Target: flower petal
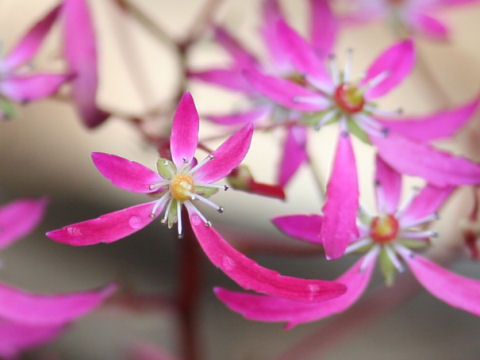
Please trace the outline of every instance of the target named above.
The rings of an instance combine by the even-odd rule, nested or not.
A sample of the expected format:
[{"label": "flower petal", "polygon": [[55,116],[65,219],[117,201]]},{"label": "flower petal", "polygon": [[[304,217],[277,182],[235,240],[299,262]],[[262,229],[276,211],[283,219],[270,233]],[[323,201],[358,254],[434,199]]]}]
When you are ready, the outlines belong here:
[{"label": "flower petal", "polygon": [[193,72],[192,71],[187,74],[190,79],[194,79],[199,80],[216,85],[223,87],[230,90],[239,92],[244,93],[248,95],[252,95],[256,93],[251,86],[244,76],[239,68],[234,68],[230,69],[212,69],[203,71]]},{"label": "flower petal", "polygon": [[349,134],[346,132],[342,132],[339,137],[332,171],[327,188],[327,199],[323,209],[324,216],[320,234],[321,242],[323,243],[327,259],[335,259],[341,257],[344,253],[347,245],[358,237],[358,230],[356,224],[357,211],[359,206],[358,176],[357,174],[355,158]]},{"label": "flower petal", "polygon": [[199,117],[192,97],[190,93],[186,92],[183,96],[178,105],[173,121],[170,140],[170,148],[173,162],[177,167],[181,167],[186,163],[190,163],[192,160],[198,145]]},{"label": "flower petal", "polygon": [[376,160],[376,176],[375,180],[377,208],[379,212],[385,212],[389,214],[393,214],[397,210],[401,194],[401,189],[402,185],[401,176],[398,172],[394,170],[377,155]]},{"label": "flower petal", "polygon": [[40,199],[22,199],[16,200],[5,205],[0,208],[0,249],[2,249],[29,233],[36,227],[43,217],[48,200],[45,197]]},{"label": "flower petal", "polygon": [[164,179],[155,172],[148,168],[136,162],[125,159],[115,155],[103,153],[92,153],[91,156],[93,161],[99,172],[116,186],[126,190],[138,193],[148,193],[159,190],[152,190],[149,186],[157,184]]},{"label": "flower petal", "polygon": [[477,96],[474,100],[467,103],[456,108],[438,112],[428,116],[409,117],[407,118],[403,117],[398,119],[376,117],[385,127],[397,133],[409,138],[417,141],[428,142],[434,140],[453,136],[456,132],[470,120],[477,110],[480,103],[480,96]]},{"label": "flower petal", "polygon": [[366,77],[362,80],[361,85],[365,85],[376,77],[385,74],[385,79],[381,81],[376,85],[372,87],[366,92],[365,97],[368,99],[373,99],[384,95],[401,83],[406,76],[408,76],[412,69],[415,61],[415,52],[413,42],[410,38],[395,44],[382,53],[367,70]]},{"label": "flower petal", "polygon": [[49,325],[59,325],[67,323],[76,319],[84,315],[97,307],[117,289],[116,285],[112,284],[100,290],[72,293],[49,295],[35,294],[1,284],[0,285],[0,316],[6,319],[24,324],[28,324],[40,326]]},{"label": "flower petal", "polygon": [[322,59],[317,55],[313,47],[294,30],[283,20],[278,20],[277,24],[278,38],[284,48],[284,50],[289,56],[290,61],[300,74],[304,75],[308,75],[331,87],[332,83],[331,77],[326,69],[323,65]]},{"label": "flower petal", "polygon": [[322,223],[322,217],[318,215],[290,215],[288,216],[283,216],[272,219],[272,221],[279,230],[290,236],[315,244],[322,244],[320,236],[320,231]]},{"label": "flower petal", "polygon": [[75,75],[75,79],[72,83],[72,95],[78,110],[83,120],[84,124],[88,127],[94,127],[100,124],[108,118],[109,114],[99,109],[96,104],[96,99],[98,84],[97,53],[95,34],[91,17],[85,0],[63,0],[64,32],[64,49],[65,55],[68,65],[69,71]]},{"label": "flower petal", "polygon": [[448,28],[445,24],[433,17],[423,13],[418,13],[410,18],[410,26],[416,31],[430,38],[435,40],[444,41],[448,40],[450,33]]},{"label": "flower petal", "polygon": [[320,302],[300,302],[282,298],[250,294],[231,291],[218,287],[214,289],[216,296],[227,306],[232,310],[241,314],[248,319],[269,322],[287,322],[286,328],[291,328],[299,324],[318,320],[344,311],[354,304],[363,293],[370,280],[375,261],[371,261],[365,269],[361,270],[362,263],[364,258],[361,258],[356,264],[340,277],[335,280],[347,286],[347,292],[339,297],[333,299]]},{"label": "flower petal", "polygon": [[339,26],[338,21],[331,9],[328,0],[310,0],[310,9],[311,13],[310,30],[311,41],[313,46],[317,52],[318,55],[324,58],[332,53],[337,35]]},{"label": "flower petal", "polygon": [[407,226],[411,223],[413,223],[417,220],[424,218],[437,212],[439,209],[448,198],[454,189],[454,187],[449,186],[440,188],[429,184],[427,184],[415,198],[405,211],[403,213],[400,219],[402,226]]},{"label": "flower petal", "polygon": [[258,62],[255,57],[240,44],[226,29],[220,26],[216,26],[214,30],[215,38],[218,43],[229,53],[234,60],[237,66],[241,68],[246,67],[258,67]]},{"label": "flower petal", "polygon": [[[253,87],[256,90],[277,103],[290,109],[305,111],[317,111],[325,109],[329,106],[329,101],[324,97],[293,82],[276,77],[265,75],[257,71],[249,70],[245,70],[244,73],[247,79]],[[301,97],[308,97],[316,100],[319,103],[314,104],[298,101],[295,100]]]},{"label": "flower petal", "polygon": [[0,321],[0,343],[0,358],[11,359],[13,360],[23,352],[51,341],[58,337],[64,329],[65,325],[37,326],[29,325],[6,321]]},{"label": "flower petal", "polygon": [[248,290],[252,290],[270,295],[288,298],[301,301],[319,301],[334,298],[344,293],[345,289],[344,285],[329,281],[313,280],[303,279],[280,275],[279,273],[263,267],[239,252],[228,244],[216,230],[206,225],[197,214],[189,209],[189,214],[191,225],[199,243],[205,253],[212,263],[220,269],[240,286]]},{"label": "flower petal", "polygon": [[269,57],[275,68],[279,73],[291,70],[291,67],[288,53],[285,52],[282,44],[279,38],[279,34],[277,30],[277,21],[284,18],[278,0],[264,0],[262,7],[262,25],[260,30],[263,40],[263,44],[267,49],[270,56]]},{"label": "flower petal", "polygon": [[204,118],[208,120],[217,124],[224,125],[240,125],[252,122],[265,116],[270,112],[270,108],[264,107],[256,108],[251,110],[243,112],[238,112],[233,114],[221,115],[205,115]]},{"label": "flower petal", "polygon": [[94,219],[92,219],[66,226],[60,229],[55,230],[45,233],[48,237],[55,241],[75,246],[83,246],[92,245],[100,243],[110,243],[121,239],[143,228],[152,222],[158,216],[162,209],[157,209],[154,217],[151,216],[155,202],[150,202],[106,214]]},{"label": "flower petal", "polygon": [[42,44],[44,39],[55,22],[60,12],[61,6],[56,6],[43,18],[34,25],[22,38],[19,42],[4,58],[0,63],[0,69],[4,72],[24,64],[31,60],[38,50],[38,49]]},{"label": "flower petal", "polygon": [[480,317],[480,281],[464,277],[456,274],[442,267],[419,255],[411,253],[403,252],[403,257],[417,279],[422,285],[428,291],[434,296],[451,306],[458,308],[471,313]]},{"label": "flower petal", "polygon": [[214,158],[194,173],[194,180],[209,183],[217,181],[227,176],[235,168],[240,164],[248,152],[253,134],[253,125],[250,123],[234,134],[229,138],[215,151],[212,154]]},{"label": "flower petal", "polygon": [[371,136],[372,143],[377,147],[379,156],[394,169],[403,174],[420,177],[424,179],[428,182],[439,187],[444,187],[450,185],[459,185],[480,184],[480,166],[463,157],[456,157],[442,151],[436,150],[427,144],[418,143],[398,135],[391,131],[386,137],[381,137]]},{"label": "flower petal", "polygon": [[307,131],[305,127],[299,126],[293,126],[288,129],[288,132],[283,145],[283,152],[280,163],[278,175],[278,184],[284,188],[295,174],[301,165],[307,160],[308,156],[306,151],[307,135]]},{"label": "flower petal", "polygon": [[35,74],[37,75],[19,76],[11,76],[0,80],[0,93],[15,101],[24,103],[27,102],[40,99],[56,93],[62,84],[71,79],[71,75],[57,74]]}]

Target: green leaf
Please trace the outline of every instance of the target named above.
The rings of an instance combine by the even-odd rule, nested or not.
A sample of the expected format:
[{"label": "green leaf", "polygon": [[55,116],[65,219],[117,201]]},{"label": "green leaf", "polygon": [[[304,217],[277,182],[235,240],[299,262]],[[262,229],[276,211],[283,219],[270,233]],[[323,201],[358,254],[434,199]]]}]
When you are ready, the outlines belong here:
[{"label": "green leaf", "polygon": [[390,259],[384,246],[380,252],[379,257],[379,263],[381,271],[382,274],[385,280],[387,286],[391,286],[394,282],[396,273],[396,269],[394,265]]},{"label": "green leaf", "polygon": [[157,162],[157,170],[160,176],[164,178],[165,179],[171,179],[174,172],[175,172],[176,168],[172,161],[168,160],[164,158],[160,158]]},{"label": "green leaf", "polygon": [[349,130],[351,134],[355,136],[363,142],[369,145],[371,145],[370,139],[369,138],[366,132],[360,127],[358,125],[355,120],[351,119],[348,119],[347,124]]}]

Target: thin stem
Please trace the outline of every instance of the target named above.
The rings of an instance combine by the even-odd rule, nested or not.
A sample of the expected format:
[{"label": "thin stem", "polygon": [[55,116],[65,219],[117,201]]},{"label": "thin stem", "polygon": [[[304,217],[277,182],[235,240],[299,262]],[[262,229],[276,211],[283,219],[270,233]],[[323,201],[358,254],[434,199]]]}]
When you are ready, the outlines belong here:
[{"label": "thin stem", "polygon": [[184,236],[179,241],[181,242],[179,267],[179,282],[180,286],[177,295],[177,302],[180,324],[179,328],[180,332],[182,360],[197,360],[201,358],[199,348],[199,342],[196,329],[197,319],[197,311],[200,288],[200,284],[202,279],[201,268],[201,260],[200,251],[191,227],[187,211],[184,208],[182,212],[182,221],[184,225]]}]

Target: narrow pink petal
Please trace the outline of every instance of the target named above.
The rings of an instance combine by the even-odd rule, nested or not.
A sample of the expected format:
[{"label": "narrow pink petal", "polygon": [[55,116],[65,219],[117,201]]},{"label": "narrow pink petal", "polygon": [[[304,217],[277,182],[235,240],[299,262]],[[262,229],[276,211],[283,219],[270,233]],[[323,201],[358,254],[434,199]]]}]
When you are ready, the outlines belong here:
[{"label": "narrow pink petal", "polygon": [[379,156],[394,169],[403,174],[420,177],[424,179],[428,182],[439,187],[444,187],[450,185],[467,185],[480,183],[480,166],[466,158],[453,156],[445,152],[436,150],[427,144],[418,143],[391,132],[385,137],[371,137],[371,141],[377,147]]},{"label": "narrow pink petal", "polygon": [[229,138],[216,150],[211,154],[215,157],[205,165],[195,172],[194,177],[195,181],[199,181],[207,183],[215,182],[229,175],[233,169],[237,167],[241,163],[248,152],[253,134],[253,125],[250,123],[245,126]]},{"label": "narrow pink petal", "polygon": [[[265,75],[257,71],[249,70],[245,70],[244,73],[247,79],[256,90],[281,105],[290,109],[304,111],[319,111],[329,107],[329,101],[321,95],[290,81],[277,77]],[[302,102],[295,100],[299,97],[308,97],[317,99],[319,104],[314,104]]]},{"label": "narrow pink petal", "polygon": [[283,152],[280,163],[278,175],[278,184],[283,187],[285,187],[300,167],[308,158],[306,150],[307,136],[307,131],[305,127],[299,126],[291,126],[288,130],[283,146]]},{"label": "narrow pink petal", "polygon": [[16,200],[5,205],[0,208],[0,249],[2,249],[31,232],[39,223],[43,217],[48,200],[44,197],[39,199],[22,199]]},{"label": "narrow pink petal", "polygon": [[22,38],[19,42],[4,58],[0,63],[0,68],[2,71],[6,71],[24,64],[31,60],[42,44],[44,39],[49,32],[56,20],[60,12],[61,6],[56,6],[43,18],[34,25]]},{"label": "narrow pink petal", "polygon": [[323,209],[324,216],[320,234],[321,241],[324,245],[325,252],[328,259],[335,259],[341,257],[344,253],[347,245],[358,237],[358,230],[356,224],[357,213],[359,202],[358,176],[357,174],[355,158],[349,134],[342,132],[339,137],[332,171],[327,188],[327,199]]},{"label": "narrow pink petal", "polygon": [[386,78],[375,86],[369,89],[365,94],[366,98],[371,99],[377,98],[384,95],[402,82],[405,77],[409,75],[413,67],[415,60],[415,52],[413,42],[410,38],[395,44],[382,53],[367,70],[366,76],[362,81],[361,85],[363,85],[381,74],[387,74]]},{"label": "narrow pink petal", "polygon": [[411,253],[410,255],[406,254],[403,257],[419,282],[434,296],[451,306],[458,308],[471,313],[480,317],[480,281],[464,277],[456,274],[442,267],[419,255]]},{"label": "narrow pink petal", "polygon": [[170,150],[174,164],[178,167],[191,162],[197,148],[198,142],[199,120],[199,116],[195,106],[194,101],[190,93],[186,92],[181,99],[178,105],[173,121],[170,140]]},{"label": "narrow pink petal", "polygon": [[156,346],[150,344],[144,343],[138,343],[133,349],[130,353],[129,359],[132,360],[172,360],[176,359],[168,354],[162,349],[161,349]]},{"label": "narrow pink petal", "polygon": [[364,258],[361,258],[356,264],[340,277],[335,280],[347,286],[347,291],[342,295],[333,299],[320,302],[300,302],[282,298],[244,293],[231,291],[221,288],[214,288],[216,296],[227,306],[232,310],[241,314],[248,319],[269,322],[287,322],[286,328],[291,328],[299,324],[318,320],[344,311],[354,304],[363,293],[370,280],[375,263],[375,261],[371,261],[365,269],[361,270],[362,263]]},{"label": "narrow pink petal", "polygon": [[318,56],[313,47],[294,30],[283,20],[278,20],[277,24],[278,38],[284,48],[284,50],[289,56],[290,61],[300,74],[308,75],[328,85],[332,85],[331,77],[324,65],[323,59]]},{"label": "narrow pink petal", "polygon": [[237,66],[242,67],[258,67],[258,62],[255,57],[240,44],[226,29],[220,26],[215,26],[215,38],[226,51],[231,55],[235,62]]},{"label": "narrow pink petal", "polygon": [[86,314],[97,307],[117,289],[116,285],[112,284],[102,289],[83,292],[49,295],[35,294],[1,284],[0,285],[0,316],[6,319],[24,324],[28,324],[40,326],[49,325],[61,325],[72,321]]},{"label": "narrow pink petal", "polygon": [[76,246],[83,246],[92,245],[100,243],[110,243],[121,239],[143,228],[152,222],[158,216],[162,209],[158,209],[153,218],[151,215],[155,202],[151,202],[138,205],[103,215],[97,218],[69,225],[62,228],[48,232],[46,235],[53,240],[58,242]]},{"label": "narrow pink petal", "polygon": [[376,176],[375,180],[376,192],[377,209],[382,212],[385,212],[389,214],[393,214],[397,210],[401,194],[401,189],[402,185],[401,176],[398,172],[394,170],[377,155],[376,160]]},{"label": "narrow pink petal", "polygon": [[252,290],[274,296],[278,296],[301,301],[318,301],[330,299],[339,296],[345,292],[345,286],[335,282],[327,281],[303,279],[280,275],[279,273],[263,267],[236,250],[228,244],[216,230],[206,225],[195,212],[189,211],[190,221],[194,232],[200,245],[207,256],[214,265],[218,267],[241,287],[248,290]]},{"label": "narrow pink petal", "polygon": [[448,198],[454,189],[454,187],[450,186],[440,188],[429,184],[423,188],[403,214],[401,220],[402,224],[407,224],[416,220],[424,218],[432,214],[436,213],[443,204]]},{"label": "narrow pink petal", "polygon": [[325,57],[332,53],[337,35],[339,26],[337,18],[333,13],[328,0],[310,0],[311,21],[310,22],[310,33],[312,45],[320,56]]},{"label": "narrow pink petal", "polygon": [[290,64],[289,55],[285,51],[283,46],[279,38],[279,34],[277,30],[277,21],[284,18],[278,0],[264,0],[262,7],[262,25],[260,30],[263,40],[263,45],[268,49],[269,57],[275,68],[279,72],[283,72],[291,68]]},{"label": "narrow pink petal", "polygon": [[272,219],[272,221],[279,230],[290,236],[315,244],[322,244],[320,236],[320,231],[322,223],[322,217],[318,215],[290,215],[288,216],[283,216]]},{"label": "narrow pink petal", "polygon": [[251,95],[255,93],[252,87],[246,79],[242,73],[240,68],[233,68],[231,69],[213,69],[202,71],[194,72],[190,72],[187,74],[190,79],[194,79],[202,81],[208,83],[220,86],[230,90],[239,92]]},{"label": "narrow pink petal", "polygon": [[23,352],[54,340],[61,334],[64,329],[65,325],[35,326],[6,321],[0,321],[0,358],[9,359],[14,359]]},{"label": "narrow pink petal", "polygon": [[62,74],[34,74],[36,75],[19,76],[17,75],[4,78],[0,80],[0,93],[1,93],[12,100],[23,103],[44,98],[57,92],[64,83],[71,79],[71,76]]},{"label": "narrow pink petal", "polygon": [[155,172],[148,168],[136,162],[128,160],[118,156],[104,153],[92,153],[91,156],[95,165],[101,174],[112,182],[116,186],[123,189],[138,193],[149,193],[156,190],[151,190],[150,185],[157,184],[164,179]]},{"label": "narrow pink petal", "polygon": [[75,78],[72,84],[72,95],[81,116],[85,125],[89,127],[95,127],[104,121],[110,115],[97,108],[96,99],[98,84],[97,53],[95,32],[89,10],[85,0],[63,0],[64,32],[64,51],[70,73],[75,74]]},{"label": "narrow pink petal", "polygon": [[256,108],[249,111],[242,112],[238,112],[233,114],[221,115],[205,115],[204,118],[208,120],[217,124],[224,125],[238,125],[250,123],[255,121],[265,116],[270,112],[270,108],[264,107]]},{"label": "narrow pink petal", "polygon": [[403,117],[398,119],[377,117],[377,119],[386,127],[395,132],[414,140],[419,141],[428,142],[434,140],[453,136],[457,131],[469,121],[476,112],[480,103],[480,96],[477,96],[474,100],[455,108],[438,112],[428,116],[408,117]]},{"label": "narrow pink petal", "polygon": [[438,20],[433,17],[423,13],[416,13],[410,20],[410,26],[416,31],[435,40],[443,41],[448,40],[450,34],[449,30],[445,24]]}]

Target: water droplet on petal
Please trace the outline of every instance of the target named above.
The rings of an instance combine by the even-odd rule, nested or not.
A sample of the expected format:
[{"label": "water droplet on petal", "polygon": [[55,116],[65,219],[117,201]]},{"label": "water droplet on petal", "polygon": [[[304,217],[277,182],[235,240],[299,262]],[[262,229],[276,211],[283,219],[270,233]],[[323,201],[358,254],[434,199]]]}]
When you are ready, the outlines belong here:
[{"label": "water droplet on petal", "polygon": [[72,236],[81,236],[82,234],[81,230],[78,227],[74,226],[70,226],[66,229],[68,233],[68,234]]},{"label": "water droplet on petal", "polygon": [[222,260],[222,266],[224,270],[230,271],[235,267],[235,263],[234,260],[227,256],[224,256]]},{"label": "water droplet on petal", "polygon": [[191,219],[191,220],[193,224],[193,225],[197,226],[201,224],[202,222],[201,218],[197,215],[193,215]]},{"label": "water droplet on petal", "polygon": [[320,290],[319,286],[314,284],[309,284],[308,286],[309,292],[310,290],[309,299],[312,300],[313,300],[319,292]]},{"label": "water droplet on petal", "polygon": [[141,218],[137,216],[131,216],[128,222],[130,227],[135,230],[141,228],[142,226]]}]

